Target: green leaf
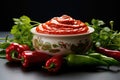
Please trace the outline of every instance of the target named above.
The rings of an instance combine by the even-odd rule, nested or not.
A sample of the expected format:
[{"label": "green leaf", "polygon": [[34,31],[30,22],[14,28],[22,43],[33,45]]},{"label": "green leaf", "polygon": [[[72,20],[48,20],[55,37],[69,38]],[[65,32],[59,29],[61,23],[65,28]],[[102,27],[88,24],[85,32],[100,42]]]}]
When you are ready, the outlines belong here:
[{"label": "green leaf", "polygon": [[[92,19],[91,22],[92,23],[88,25],[90,25],[95,29],[94,34],[93,32],[91,36],[92,36],[93,43],[96,44],[92,46],[98,46],[107,47],[105,48],[120,50],[120,32],[113,30],[112,26],[113,28],[113,21],[110,21],[110,25],[109,26],[103,25],[105,24],[104,21],[97,19]],[[99,45],[98,43],[99,41]]]},{"label": "green leaf", "polygon": [[0,43],[0,47],[1,49],[5,49],[11,44],[8,42],[2,42],[4,43]]},{"label": "green leaf", "polygon": [[102,20],[98,20],[98,26],[104,25],[105,24]]},{"label": "green leaf", "polygon": [[98,47],[102,46],[101,45],[101,43],[100,42],[96,42],[95,46],[96,45]]},{"label": "green leaf", "polygon": [[105,24],[102,20],[94,19],[92,19],[91,22],[94,26],[100,26]]},{"label": "green leaf", "polygon": [[106,32],[110,32],[111,31],[109,27],[104,27],[102,30]]},{"label": "green leaf", "polygon": [[31,19],[28,17],[24,15],[25,16],[21,16],[20,19],[23,23],[28,24],[31,22]]},{"label": "green leaf", "polygon": [[120,32],[117,34],[116,34],[113,41],[114,41],[114,43],[120,44]]},{"label": "green leaf", "polygon": [[30,22],[31,22],[31,19],[27,16],[24,15],[19,18],[13,18],[14,24],[12,27],[11,32],[10,32],[13,36],[14,40],[13,38],[13,41],[21,44],[25,44],[31,47],[32,48],[33,48],[32,43],[32,39],[33,35],[30,31],[31,27],[32,29],[33,27]]},{"label": "green leaf", "polygon": [[103,40],[105,40],[109,38],[109,36],[108,32],[107,32],[103,30],[101,30],[100,33],[100,38]]},{"label": "green leaf", "polygon": [[93,25],[98,26],[98,20],[94,19],[92,19],[91,22]]},{"label": "green leaf", "polygon": [[5,49],[0,49],[0,58],[6,58],[6,54]]}]

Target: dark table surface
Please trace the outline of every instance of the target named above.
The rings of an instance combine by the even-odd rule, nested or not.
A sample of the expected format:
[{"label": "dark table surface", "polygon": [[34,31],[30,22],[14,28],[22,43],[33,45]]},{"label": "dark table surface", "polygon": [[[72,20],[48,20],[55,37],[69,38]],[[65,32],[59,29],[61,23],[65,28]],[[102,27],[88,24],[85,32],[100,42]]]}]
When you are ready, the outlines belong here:
[{"label": "dark table surface", "polygon": [[[111,70],[107,70],[106,68],[88,68],[90,67],[82,68],[65,68],[60,70],[60,72],[55,74],[49,73],[41,69],[41,67],[35,67],[27,69],[22,68],[20,64],[10,63],[5,59],[0,59],[0,80],[120,80],[120,71],[117,70],[120,70],[120,67],[114,66],[111,67]],[[9,34],[9,32],[0,32],[0,37],[5,37],[6,34]]]}]

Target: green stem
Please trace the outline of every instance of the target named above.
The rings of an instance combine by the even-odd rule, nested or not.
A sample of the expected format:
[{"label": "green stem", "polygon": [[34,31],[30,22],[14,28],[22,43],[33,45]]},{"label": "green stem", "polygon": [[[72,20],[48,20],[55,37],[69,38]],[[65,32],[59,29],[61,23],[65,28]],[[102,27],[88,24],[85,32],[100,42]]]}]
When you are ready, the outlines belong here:
[{"label": "green stem", "polygon": [[31,21],[32,23],[36,23],[31,26],[37,26],[41,23],[36,21]]},{"label": "green stem", "polygon": [[5,40],[5,42],[7,42],[9,35],[6,35]]},{"label": "green stem", "polygon": [[9,35],[5,35],[7,36],[4,38],[0,38],[0,40],[5,40],[6,43],[9,39]]},{"label": "green stem", "polygon": [[50,68],[55,68],[55,64],[53,63],[51,63],[49,67]]},{"label": "green stem", "polygon": [[0,40],[5,40],[5,38],[0,38]]},{"label": "green stem", "polygon": [[112,30],[113,30],[113,27],[114,21],[110,21],[110,25]]},{"label": "green stem", "polygon": [[120,44],[108,44],[108,46],[119,46]]},{"label": "green stem", "polygon": [[50,66],[47,67],[43,66],[42,67],[42,68],[47,69],[55,68],[55,64],[53,63],[51,63]]},{"label": "green stem", "polygon": [[11,53],[11,57],[16,60],[23,60],[18,58],[17,59],[16,54],[18,57],[18,52],[14,51]]},{"label": "green stem", "polygon": [[40,24],[33,24],[35,25],[31,25],[34,26],[38,26]]}]

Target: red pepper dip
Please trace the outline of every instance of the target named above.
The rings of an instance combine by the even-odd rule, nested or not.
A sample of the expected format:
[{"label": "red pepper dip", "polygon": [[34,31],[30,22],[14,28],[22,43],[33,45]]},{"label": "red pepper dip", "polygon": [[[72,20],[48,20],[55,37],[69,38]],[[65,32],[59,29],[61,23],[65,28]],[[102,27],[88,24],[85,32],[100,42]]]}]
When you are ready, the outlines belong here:
[{"label": "red pepper dip", "polygon": [[67,15],[63,15],[60,17],[54,17],[50,20],[44,23],[43,23],[36,27],[36,31],[39,33],[48,34],[56,34],[61,35],[76,34],[80,34],[88,32],[88,26],[86,24],[79,20],[74,19],[71,17]]}]

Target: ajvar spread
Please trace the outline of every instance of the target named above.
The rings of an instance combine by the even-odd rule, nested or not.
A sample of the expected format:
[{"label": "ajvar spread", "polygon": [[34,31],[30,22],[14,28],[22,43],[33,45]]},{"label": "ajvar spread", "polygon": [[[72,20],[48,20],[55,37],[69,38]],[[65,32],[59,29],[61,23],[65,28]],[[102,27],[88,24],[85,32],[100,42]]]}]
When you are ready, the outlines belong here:
[{"label": "ajvar spread", "polygon": [[88,30],[88,26],[86,24],[79,20],[74,19],[71,17],[67,15],[63,15],[60,17],[54,17],[50,20],[44,23],[43,23],[36,27],[36,31],[39,33],[48,34],[55,34],[62,35],[75,34],[79,34],[86,33]]}]

